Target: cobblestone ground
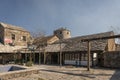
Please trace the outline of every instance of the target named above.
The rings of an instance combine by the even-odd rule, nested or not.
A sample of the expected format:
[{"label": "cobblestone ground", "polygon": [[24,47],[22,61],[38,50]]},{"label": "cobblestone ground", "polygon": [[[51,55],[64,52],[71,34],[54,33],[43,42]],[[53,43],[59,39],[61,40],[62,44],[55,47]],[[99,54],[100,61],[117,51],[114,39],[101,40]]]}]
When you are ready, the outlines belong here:
[{"label": "cobblestone ground", "polygon": [[120,70],[102,69],[95,68],[97,69],[92,69],[89,71],[86,70],[86,68],[79,67],[79,68],[72,67],[68,67],[64,66],[65,67],[54,66],[42,65],[38,66],[36,65],[32,67],[36,67],[40,68],[39,74],[35,74],[29,75],[25,77],[15,78],[17,79],[10,79],[13,80],[120,80]]}]

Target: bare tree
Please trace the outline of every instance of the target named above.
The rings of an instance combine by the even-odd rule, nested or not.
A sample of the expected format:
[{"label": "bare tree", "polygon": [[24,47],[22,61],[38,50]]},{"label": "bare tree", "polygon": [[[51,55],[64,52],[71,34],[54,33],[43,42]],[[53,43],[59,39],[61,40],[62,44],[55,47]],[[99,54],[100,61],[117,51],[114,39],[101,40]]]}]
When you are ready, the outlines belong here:
[{"label": "bare tree", "polygon": [[[110,30],[114,32],[115,35],[120,34],[120,27],[116,27],[110,26]],[[120,38],[116,38],[118,39],[115,39],[115,42],[118,44],[120,44]]]},{"label": "bare tree", "polygon": [[37,30],[33,32],[31,32],[32,37],[35,38],[40,38],[45,36],[45,32],[41,31],[37,31]]},{"label": "bare tree", "polygon": [[32,45],[36,45],[37,47],[38,48],[42,46],[41,44],[43,43],[43,38],[45,38],[45,32],[44,31],[40,31],[39,29],[39,31],[37,30],[33,32],[31,32],[31,33],[33,40]]}]

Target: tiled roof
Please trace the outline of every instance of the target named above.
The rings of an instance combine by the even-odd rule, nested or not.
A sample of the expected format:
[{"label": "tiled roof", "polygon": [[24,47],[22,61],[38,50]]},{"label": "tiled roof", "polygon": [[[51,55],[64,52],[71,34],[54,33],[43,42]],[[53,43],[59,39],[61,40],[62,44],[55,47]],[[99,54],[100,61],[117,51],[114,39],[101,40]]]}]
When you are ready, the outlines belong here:
[{"label": "tiled roof", "polygon": [[[49,44],[46,48],[45,46],[45,52],[59,52],[60,50],[60,44],[54,44],[50,45]],[[64,48],[66,44],[61,44],[61,50],[63,50],[63,48]]]},{"label": "tiled roof", "polygon": [[[66,39],[60,41],[60,40],[55,42],[53,45],[52,44],[50,48],[49,46],[49,51],[50,53],[50,49],[52,53],[53,51],[57,52],[59,47],[57,47],[53,50],[52,50],[55,46],[55,44],[65,43],[64,44],[64,46],[62,46],[62,51],[87,51],[87,43],[85,42],[81,42],[82,39],[88,39],[93,38],[104,37],[113,35],[115,34],[111,31],[109,32],[108,32],[96,34],[84,36],[80,36],[72,38]],[[92,41],[91,44],[91,50],[94,51],[104,51],[107,45],[107,40],[95,40],[97,41]]]},{"label": "tiled roof", "polygon": [[42,36],[44,37],[39,37],[34,40],[35,41],[33,42],[38,44],[38,42],[41,43],[45,42],[55,36],[53,35],[49,36],[44,36],[46,37]]},{"label": "tiled roof", "polygon": [[27,47],[25,46],[14,46],[4,45],[0,45],[0,53],[14,53],[15,51],[16,50],[21,49]]},{"label": "tiled roof", "polygon": [[39,38],[34,39],[33,44],[39,46],[45,46],[49,43],[46,42],[54,37],[56,36],[54,35],[50,35],[52,36],[41,37],[37,37]]},{"label": "tiled roof", "polygon": [[[67,51],[71,52],[76,51],[87,51],[87,43],[85,42],[81,42],[82,39],[86,39],[87,38],[88,39],[89,38],[104,37],[102,36],[106,37],[104,36],[109,36],[113,35],[113,32],[106,32],[104,33],[96,34],[84,36],[80,36],[72,38],[66,39],[60,41],[60,40],[55,42],[55,43],[48,45],[45,47],[45,51],[48,52],[60,52],[60,44],[61,42],[61,47],[62,51],[66,52]],[[107,45],[107,40],[95,40],[97,41],[92,41],[91,44],[91,50],[94,51],[104,51]],[[0,44],[0,53],[12,53],[16,50],[20,50],[27,47],[24,46],[12,46],[4,45]],[[39,50],[43,51],[42,48]]]},{"label": "tiled roof", "polygon": [[21,27],[16,26],[9,24],[5,24],[7,23],[0,22],[0,26],[1,25],[5,28],[16,29],[14,30],[19,30],[23,31],[28,32],[28,31]]},{"label": "tiled roof", "polygon": [[120,51],[120,44],[116,44],[116,51]]}]

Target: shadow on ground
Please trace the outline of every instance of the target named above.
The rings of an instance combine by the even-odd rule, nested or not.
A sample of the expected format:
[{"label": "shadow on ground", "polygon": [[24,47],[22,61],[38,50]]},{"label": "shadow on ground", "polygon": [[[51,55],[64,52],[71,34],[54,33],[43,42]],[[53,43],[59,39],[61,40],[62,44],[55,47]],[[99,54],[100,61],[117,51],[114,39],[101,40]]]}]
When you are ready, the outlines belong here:
[{"label": "shadow on ground", "polygon": [[111,80],[120,80],[120,70],[116,70],[115,72],[110,79]]},{"label": "shadow on ground", "polygon": [[[76,76],[80,76],[89,78],[93,79],[97,77],[98,76],[109,76],[113,74],[94,74],[87,72],[89,73],[85,72],[87,73],[74,73],[65,71],[61,71],[51,70],[43,70],[45,69],[41,70],[44,71],[51,72],[64,74]],[[112,78],[112,80],[113,80],[113,79]]]}]

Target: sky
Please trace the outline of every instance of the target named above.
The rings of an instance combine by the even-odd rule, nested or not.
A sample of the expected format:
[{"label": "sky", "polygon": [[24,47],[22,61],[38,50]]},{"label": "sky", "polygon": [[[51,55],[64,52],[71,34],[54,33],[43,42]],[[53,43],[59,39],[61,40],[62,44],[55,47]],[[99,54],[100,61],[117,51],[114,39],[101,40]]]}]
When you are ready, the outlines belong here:
[{"label": "sky", "polygon": [[[43,32],[47,35],[52,35],[54,30],[62,27],[70,30],[73,37],[75,36],[79,36],[92,34],[104,32],[111,30],[119,30],[120,24],[120,0],[0,0],[0,22],[2,22],[18,26],[22,27],[31,32]],[[112,25],[112,29],[111,27]]]}]

